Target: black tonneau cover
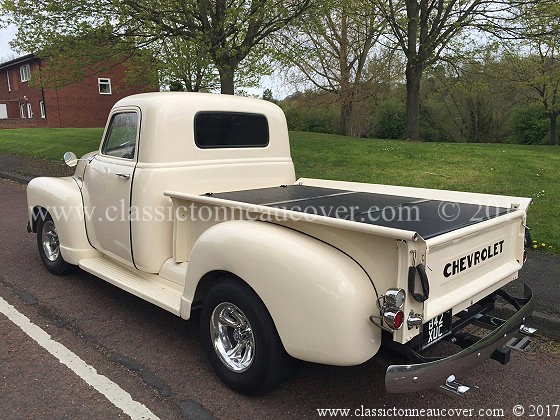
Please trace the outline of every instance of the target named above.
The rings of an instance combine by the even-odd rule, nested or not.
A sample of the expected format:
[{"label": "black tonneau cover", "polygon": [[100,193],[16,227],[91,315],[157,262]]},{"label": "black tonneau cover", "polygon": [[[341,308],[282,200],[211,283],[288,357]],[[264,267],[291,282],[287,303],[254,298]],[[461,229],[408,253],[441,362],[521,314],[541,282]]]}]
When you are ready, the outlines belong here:
[{"label": "black tonneau cover", "polygon": [[458,229],[500,216],[514,210],[505,208],[408,197],[297,185],[284,186],[211,194],[216,198],[301,212],[381,226],[416,232],[426,240]]}]

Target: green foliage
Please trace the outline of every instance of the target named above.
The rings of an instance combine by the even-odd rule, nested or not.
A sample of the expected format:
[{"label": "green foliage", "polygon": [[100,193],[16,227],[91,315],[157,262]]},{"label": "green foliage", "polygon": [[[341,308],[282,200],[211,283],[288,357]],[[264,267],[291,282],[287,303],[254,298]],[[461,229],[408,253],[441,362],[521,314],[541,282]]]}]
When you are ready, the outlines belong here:
[{"label": "green foliage", "polygon": [[423,141],[430,142],[451,142],[455,141],[453,138],[448,136],[444,128],[442,128],[440,124],[442,120],[437,119],[430,109],[422,104],[421,103],[420,114],[420,137]]},{"label": "green foliage", "polygon": [[541,104],[536,103],[517,107],[512,113],[510,119],[511,126],[516,140],[522,144],[546,144],[548,141],[549,126],[550,122],[545,113]]},{"label": "green foliage", "polygon": [[546,1],[534,2],[522,2],[520,6],[520,14],[516,22],[520,29],[521,37],[517,42],[505,45],[504,55],[508,64],[509,76],[532,100],[540,102],[544,111],[549,117],[549,145],[558,145],[558,136],[557,119],[560,114],[560,4],[556,1],[552,2]]},{"label": "green foliage", "polygon": [[169,82],[169,90],[172,92],[180,92],[185,91],[185,88],[180,80],[173,80]]},{"label": "green foliage", "polygon": [[405,105],[399,101],[394,99],[390,99],[380,103],[376,113],[375,130],[374,128],[373,136],[377,138],[390,139],[402,139],[404,135],[404,130],[406,110]]},{"label": "green foliage", "polygon": [[179,36],[174,36],[156,42],[149,47],[158,61],[159,74],[162,85],[169,85],[170,91],[187,91],[191,92],[208,91],[216,88],[219,84],[219,79],[213,66],[210,58],[205,50],[202,46],[203,44],[197,40]]},{"label": "green foliage", "polygon": [[264,100],[275,103],[276,102],[273,97],[273,93],[271,89],[267,88],[265,89],[264,89],[262,97],[263,99]]},{"label": "green foliage", "polygon": [[318,108],[305,108],[294,106],[281,105],[285,113],[289,129],[299,131],[304,131],[320,133],[333,133],[337,127],[338,113],[336,109],[325,110]]}]

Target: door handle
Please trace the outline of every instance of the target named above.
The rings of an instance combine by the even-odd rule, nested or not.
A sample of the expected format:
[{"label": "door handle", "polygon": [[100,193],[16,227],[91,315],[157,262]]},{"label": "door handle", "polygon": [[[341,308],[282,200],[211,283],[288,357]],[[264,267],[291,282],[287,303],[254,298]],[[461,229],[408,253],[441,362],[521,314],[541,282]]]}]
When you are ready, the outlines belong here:
[{"label": "door handle", "polygon": [[127,179],[130,179],[130,174],[122,173],[116,173],[116,176],[129,180]]}]

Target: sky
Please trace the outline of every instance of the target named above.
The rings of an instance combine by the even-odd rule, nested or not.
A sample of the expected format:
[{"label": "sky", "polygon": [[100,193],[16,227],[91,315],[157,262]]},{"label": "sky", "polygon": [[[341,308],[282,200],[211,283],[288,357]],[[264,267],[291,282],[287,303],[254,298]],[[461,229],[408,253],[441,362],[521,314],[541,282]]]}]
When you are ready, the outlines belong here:
[{"label": "sky", "polygon": [[3,62],[12,55],[16,53],[10,48],[9,43],[15,36],[16,32],[16,26],[11,25],[6,28],[0,28],[0,62]]}]

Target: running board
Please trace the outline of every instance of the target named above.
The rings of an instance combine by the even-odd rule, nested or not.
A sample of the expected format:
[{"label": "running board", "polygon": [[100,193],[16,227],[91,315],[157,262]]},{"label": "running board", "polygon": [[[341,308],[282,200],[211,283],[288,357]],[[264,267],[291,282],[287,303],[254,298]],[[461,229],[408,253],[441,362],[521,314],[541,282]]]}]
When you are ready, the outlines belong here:
[{"label": "running board", "polygon": [[79,262],[79,267],[84,270],[130,293],[154,304],[176,315],[180,315],[180,305],[183,292],[183,287],[157,275],[145,273],[124,266],[106,257],[98,257],[84,259]]}]

